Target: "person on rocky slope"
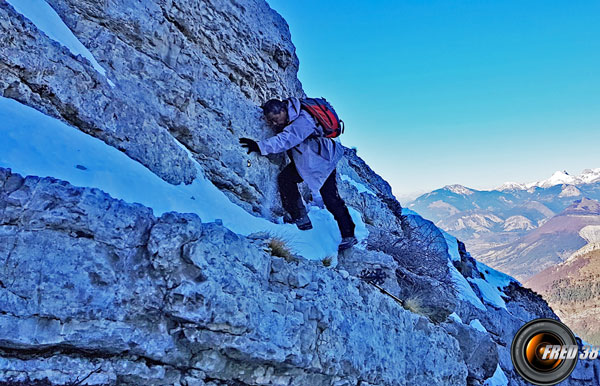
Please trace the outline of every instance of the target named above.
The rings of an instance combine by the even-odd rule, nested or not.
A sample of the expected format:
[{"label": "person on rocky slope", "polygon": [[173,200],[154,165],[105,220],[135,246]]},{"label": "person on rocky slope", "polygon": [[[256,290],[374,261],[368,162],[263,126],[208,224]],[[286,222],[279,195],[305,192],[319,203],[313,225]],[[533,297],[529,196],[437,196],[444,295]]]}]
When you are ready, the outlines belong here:
[{"label": "person on rocky slope", "polygon": [[240,138],[241,145],[248,150],[248,154],[255,152],[265,155],[287,151],[290,162],[279,174],[278,183],[282,204],[287,213],[284,217],[284,222],[293,223],[301,230],[313,229],[298,188],[298,183],[305,181],[315,197],[319,191],[325,206],[333,215],[341,232],[342,240],[339,246],[340,252],[358,243],[354,233],[355,226],[345,203],[339,194],[336,182],[336,165],[343,155],[341,144],[324,136],[322,128],[308,112],[301,108],[300,100],[293,97],[283,100],[271,99],[262,106],[264,115],[269,126],[276,130],[277,134],[269,138],[257,142],[248,138]]}]

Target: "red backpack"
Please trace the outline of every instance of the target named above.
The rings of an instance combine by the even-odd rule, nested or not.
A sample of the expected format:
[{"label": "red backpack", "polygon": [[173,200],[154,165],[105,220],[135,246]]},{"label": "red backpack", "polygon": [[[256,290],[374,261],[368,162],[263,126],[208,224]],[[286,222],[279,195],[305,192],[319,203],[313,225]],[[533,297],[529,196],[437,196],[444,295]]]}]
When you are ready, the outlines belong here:
[{"label": "red backpack", "polygon": [[342,120],[340,120],[337,114],[331,105],[323,98],[306,98],[304,99],[300,99],[301,104],[301,108],[308,112],[316,120],[323,129],[325,137],[330,138],[336,138],[344,132],[344,125]]}]

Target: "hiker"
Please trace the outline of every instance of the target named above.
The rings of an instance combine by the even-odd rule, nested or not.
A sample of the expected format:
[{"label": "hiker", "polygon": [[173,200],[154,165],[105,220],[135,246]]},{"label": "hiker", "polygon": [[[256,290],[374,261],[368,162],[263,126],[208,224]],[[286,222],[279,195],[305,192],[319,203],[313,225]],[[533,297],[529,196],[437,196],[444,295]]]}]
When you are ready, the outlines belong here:
[{"label": "hiker", "polygon": [[298,98],[293,97],[282,101],[275,99],[270,100],[262,106],[263,113],[269,126],[278,133],[274,136],[257,142],[248,138],[239,138],[241,145],[248,150],[248,154],[255,152],[265,155],[287,151],[290,162],[279,174],[278,183],[282,204],[287,213],[284,217],[284,222],[293,223],[301,230],[313,229],[298,188],[298,183],[305,181],[313,193],[313,199],[319,191],[327,211],[332,213],[341,232],[342,240],[338,248],[340,251],[351,247],[358,242],[354,234],[355,226],[345,203],[339,194],[336,182],[336,163],[344,156],[341,144],[325,136],[323,128],[303,106]]}]

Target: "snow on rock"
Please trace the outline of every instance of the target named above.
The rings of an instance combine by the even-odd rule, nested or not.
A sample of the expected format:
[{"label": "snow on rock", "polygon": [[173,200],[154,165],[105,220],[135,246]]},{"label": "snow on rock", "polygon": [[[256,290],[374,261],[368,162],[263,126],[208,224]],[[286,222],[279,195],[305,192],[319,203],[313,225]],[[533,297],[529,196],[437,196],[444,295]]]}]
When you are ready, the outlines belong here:
[{"label": "snow on rock", "polygon": [[[260,231],[266,231],[288,242],[294,252],[310,259],[320,259],[337,254],[337,246],[341,240],[337,223],[328,211],[312,206],[309,212],[314,228],[308,231],[300,231],[292,224],[274,224],[263,218],[253,216],[232,202],[206,178],[199,177],[191,184],[172,185],[158,177],[144,166],[128,157],[123,153],[99,140],[46,115],[10,99],[0,97],[0,117],[3,123],[0,130],[3,139],[0,143],[0,166],[11,168],[14,172],[26,175],[49,176],[68,181],[77,186],[95,187],[125,201],[140,203],[153,209],[156,216],[170,211],[195,213],[204,221],[222,220],[224,225],[235,232],[246,235]],[[366,240],[368,232],[359,212],[349,207],[351,216],[357,226],[355,232],[360,242]],[[202,171],[197,162],[198,175],[202,177]]]},{"label": "snow on rock", "polygon": [[483,311],[486,311],[486,308],[479,298],[475,293],[467,280],[454,266],[449,259],[448,265],[452,281],[455,288],[456,288],[459,299],[467,301],[477,308]]},{"label": "snow on rock", "polygon": [[501,368],[499,364],[498,364],[493,376],[485,381],[484,386],[508,386],[509,382],[504,372]]},{"label": "snow on rock", "polygon": [[600,182],[600,168],[597,168],[593,169],[585,169],[578,177],[582,182],[587,184],[588,183]]},{"label": "snow on rock", "polygon": [[584,227],[579,231],[579,235],[583,238],[589,243],[600,243],[600,225],[588,225]]},{"label": "snow on rock", "polygon": [[441,327],[406,309],[360,279],[308,260],[289,261],[269,254],[263,236],[242,237],[216,222],[205,222],[194,214],[167,212],[157,219],[147,207],[118,200],[95,188],[82,188],[54,178],[24,177],[0,167],[0,252],[3,268],[0,272],[0,321],[0,384],[39,384],[76,384],[87,375],[86,385],[128,384],[134,386],[161,385],[247,384],[328,386],[346,384],[394,385],[399,378],[412,385],[463,386],[468,372],[459,343]]},{"label": "snow on rock", "polygon": [[589,225],[582,228],[579,232],[580,236],[587,241],[587,244],[583,246],[579,249],[571,254],[565,262],[565,263],[569,264],[577,261],[577,257],[581,256],[593,251],[600,250],[600,226],[596,225]]},{"label": "snow on rock", "polygon": [[445,239],[448,246],[448,253],[452,261],[460,261],[461,259],[460,254],[458,248],[458,243],[456,237],[452,236],[446,232],[442,230],[442,233]]},{"label": "snow on rock", "polygon": [[500,191],[513,190],[522,190],[526,189],[526,184],[519,183],[515,182],[506,182],[501,185],[494,190],[496,190]]},{"label": "snow on rock", "polygon": [[32,22],[40,30],[50,38],[69,49],[75,55],[80,55],[89,60],[95,70],[106,78],[111,87],[115,86],[113,82],[107,77],[105,69],[100,65],[92,54],[75,36],[52,7],[44,0],[6,0],[16,11],[20,13]]},{"label": "snow on rock", "polygon": [[485,328],[478,319],[474,319],[468,324],[472,327],[482,332],[487,333],[487,331]]},{"label": "snow on rock", "polygon": [[459,184],[454,184],[452,185],[448,185],[443,188],[444,189],[456,194],[463,195],[469,195],[474,194],[472,190],[466,187]]},{"label": "snow on rock", "polygon": [[348,182],[357,189],[359,193],[367,193],[373,196],[377,197],[377,196],[373,191],[363,184],[359,182],[358,182],[349,176],[341,173],[340,178],[342,181],[346,181]]},{"label": "snow on rock", "polygon": [[[282,213],[275,178],[286,156],[258,157],[240,150],[239,136],[261,139],[273,134],[265,125],[259,106],[270,96],[303,96],[297,75],[298,61],[286,22],[262,0],[100,2],[93,0],[47,0],[74,34],[106,68],[119,87],[110,88],[89,62],[39,31],[45,27],[26,22],[5,2],[0,2],[0,34],[7,37],[0,49],[0,86],[6,99],[0,100],[0,165],[14,170],[0,169],[3,222],[0,231],[0,254],[12,257],[7,276],[17,281],[0,289],[0,344],[16,355],[1,360],[0,382],[15,373],[50,378],[60,384],[74,383],[65,368],[82,377],[101,365],[108,371],[88,377],[89,384],[110,384],[118,379],[133,385],[227,383],[234,379],[249,384],[393,384],[464,385],[468,377],[479,384],[493,375],[497,356],[504,356],[522,320],[551,313],[547,306],[534,304],[528,296],[516,296],[508,307],[511,313],[485,306],[481,298],[492,297],[465,277],[481,277],[474,263],[453,237],[441,233],[435,225],[399,205],[389,185],[349,148],[339,166],[340,194],[368,220],[369,233],[358,212],[351,208],[358,238],[370,248],[354,248],[340,255],[339,270],[334,261],[327,270],[321,262],[278,258],[268,244],[269,236],[279,236],[296,253],[315,259],[335,254],[340,235],[331,215],[318,207],[309,207],[314,230],[302,233],[293,226],[274,223]],[[388,291],[421,307],[409,311],[358,277],[365,268],[381,271]],[[489,335],[455,321],[479,319]],[[62,351],[67,345],[90,355],[72,356]],[[468,195],[471,189],[453,185],[453,193]],[[473,337],[477,342],[484,355],[473,355]],[[127,356],[105,356],[114,350]],[[22,178],[16,173],[42,176]],[[48,119],[36,111],[61,119]],[[51,279],[39,281],[40,273]]]},{"label": "snow on rock", "polygon": [[556,171],[549,179],[538,182],[534,185],[540,187],[545,188],[561,184],[574,184],[578,182],[578,178],[570,175],[565,171]]},{"label": "snow on rock", "polygon": [[483,274],[484,278],[468,278],[469,281],[477,286],[483,299],[489,304],[497,308],[501,308],[506,309],[506,304],[504,300],[508,296],[501,290],[506,287],[512,282],[520,283],[518,281],[510,276],[496,270],[478,261],[476,263],[478,271]]},{"label": "snow on rock", "polygon": [[566,197],[577,196],[581,194],[578,189],[575,188],[571,185],[577,185],[600,182],[600,168],[583,170],[581,174],[575,176],[571,175],[565,171],[556,171],[550,178],[543,180],[534,182],[526,183],[507,182],[495,189],[500,191],[509,190],[526,190],[532,192],[534,191],[535,187],[548,188],[557,185],[563,184],[568,185],[561,193],[560,197]]},{"label": "snow on rock", "polygon": [[476,213],[470,214],[468,213],[458,218],[454,218],[448,221],[443,220],[438,224],[449,231],[456,231],[464,229],[472,229],[478,232],[490,232],[490,228],[503,221],[501,218],[491,213]]}]

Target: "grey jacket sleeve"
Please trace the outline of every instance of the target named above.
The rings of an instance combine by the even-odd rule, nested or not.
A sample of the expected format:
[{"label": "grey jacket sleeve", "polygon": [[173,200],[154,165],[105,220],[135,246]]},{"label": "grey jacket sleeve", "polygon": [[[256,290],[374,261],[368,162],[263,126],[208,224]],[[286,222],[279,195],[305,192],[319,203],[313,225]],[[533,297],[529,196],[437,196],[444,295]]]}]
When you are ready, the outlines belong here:
[{"label": "grey jacket sleeve", "polygon": [[312,119],[302,114],[288,126],[286,126],[282,132],[272,137],[259,141],[258,144],[261,154],[264,155],[283,152],[292,148],[298,145],[315,132],[315,123]]}]

